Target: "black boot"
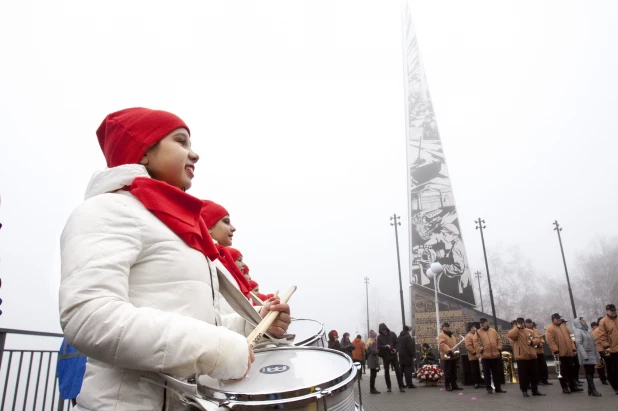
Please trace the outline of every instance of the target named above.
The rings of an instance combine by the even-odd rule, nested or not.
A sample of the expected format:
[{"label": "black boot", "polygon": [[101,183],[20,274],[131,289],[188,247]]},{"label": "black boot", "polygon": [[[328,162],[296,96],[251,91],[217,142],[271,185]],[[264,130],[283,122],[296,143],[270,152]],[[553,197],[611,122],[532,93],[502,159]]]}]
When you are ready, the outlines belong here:
[{"label": "black boot", "polygon": [[529,395],[527,390],[522,390],[523,396],[524,397],[530,397],[530,395]]},{"label": "black boot", "polygon": [[570,389],[567,387],[563,387],[562,389],[563,393],[567,394],[571,394],[572,393]]},{"label": "black boot", "polygon": [[487,393],[489,394],[493,394],[493,391],[491,387],[487,388],[486,389]]},{"label": "black boot", "polygon": [[593,380],[594,376],[590,374],[586,374],[586,378],[588,386],[588,395],[590,396],[601,397],[601,395],[596,389]]},{"label": "black boot", "polygon": [[379,394],[381,393],[374,388],[376,387],[374,387],[370,389],[370,393],[373,394]]},{"label": "black boot", "polygon": [[572,393],[573,392],[581,392],[585,391],[583,389],[578,387],[577,385],[573,385],[569,387]]},{"label": "black boot", "polygon": [[453,387],[452,389],[451,384],[450,382],[446,383],[445,381],[445,390],[448,391],[453,391]]},{"label": "black boot", "polygon": [[464,388],[459,387],[456,382],[453,382],[452,385],[452,389],[455,390],[461,390]]},{"label": "black boot", "polygon": [[546,394],[542,393],[537,390],[535,391],[533,391],[532,394],[534,396],[546,396]]}]

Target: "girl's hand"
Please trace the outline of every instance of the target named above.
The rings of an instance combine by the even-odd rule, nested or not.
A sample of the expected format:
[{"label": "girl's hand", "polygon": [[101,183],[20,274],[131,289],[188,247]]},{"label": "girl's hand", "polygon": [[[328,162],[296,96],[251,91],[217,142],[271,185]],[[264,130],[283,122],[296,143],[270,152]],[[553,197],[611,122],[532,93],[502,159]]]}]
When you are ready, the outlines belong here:
[{"label": "girl's hand", "polygon": [[251,364],[255,361],[255,358],[252,347],[250,346],[248,346],[248,365],[246,373],[243,376],[243,377],[236,379],[232,379],[232,381],[238,381],[243,379],[248,375],[251,368]]},{"label": "girl's hand", "polygon": [[277,311],[280,313],[269,328],[268,332],[276,336],[284,335],[287,330],[291,321],[290,308],[288,304],[281,304],[279,297],[272,297],[264,302],[264,305],[259,315],[263,318],[271,311]]}]

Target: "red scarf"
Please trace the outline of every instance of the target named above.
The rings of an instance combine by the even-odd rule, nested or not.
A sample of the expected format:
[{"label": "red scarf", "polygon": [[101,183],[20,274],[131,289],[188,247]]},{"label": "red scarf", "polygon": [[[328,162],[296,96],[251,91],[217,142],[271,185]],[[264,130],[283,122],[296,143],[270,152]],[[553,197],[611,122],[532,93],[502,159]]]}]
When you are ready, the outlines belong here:
[{"label": "red scarf", "polygon": [[185,242],[188,246],[201,252],[207,257],[213,260],[219,257],[219,253],[200,214],[204,202],[175,187],[156,179],[144,177],[136,177],[130,186],[125,188],[133,194],[149,210]]},{"label": "red scarf", "polygon": [[234,260],[228,248],[217,244],[216,246],[219,250],[219,254],[218,258],[227,269],[232,275],[236,281],[241,291],[245,297],[249,298],[251,289],[248,282],[240,271],[236,265]]}]

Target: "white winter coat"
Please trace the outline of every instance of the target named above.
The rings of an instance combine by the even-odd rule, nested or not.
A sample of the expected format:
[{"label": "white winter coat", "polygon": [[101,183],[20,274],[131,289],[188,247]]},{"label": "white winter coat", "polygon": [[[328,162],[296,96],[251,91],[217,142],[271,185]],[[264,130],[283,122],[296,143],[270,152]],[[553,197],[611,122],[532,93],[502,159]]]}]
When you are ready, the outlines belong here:
[{"label": "white winter coat", "polygon": [[70,216],[61,237],[62,279],[60,289],[60,321],[68,342],[89,358],[81,392],[77,401],[80,410],[164,410],[165,389],[145,382],[142,377],[151,377],[161,372],[182,378],[195,374],[205,374],[218,379],[241,378],[247,370],[248,348],[245,336],[251,329],[238,314],[221,315],[219,309],[220,299],[217,276],[212,264],[202,253],[189,247],[137,199],[127,191],[121,189],[139,176],[149,177],[142,165],[124,165],[96,173],[91,180],[84,201]]},{"label": "white winter coat", "polygon": [[575,340],[578,353],[579,361],[581,365],[596,365],[599,361],[600,357],[596,347],[594,338],[588,330],[583,328],[583,326],[578,318],[573,320],[573,331],[576,341]]}]

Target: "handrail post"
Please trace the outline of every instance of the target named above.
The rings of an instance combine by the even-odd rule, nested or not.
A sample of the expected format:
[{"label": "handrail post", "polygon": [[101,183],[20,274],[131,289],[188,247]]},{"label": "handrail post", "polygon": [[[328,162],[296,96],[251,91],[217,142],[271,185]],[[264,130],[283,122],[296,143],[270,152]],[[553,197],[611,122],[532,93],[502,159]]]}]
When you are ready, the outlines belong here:
[{"label": "handrail post", "polygon": [[2,360],[5,346],[6,339],[6,335],[7,333],[3,331],[0,331],[0,368],[2,364]]}]

